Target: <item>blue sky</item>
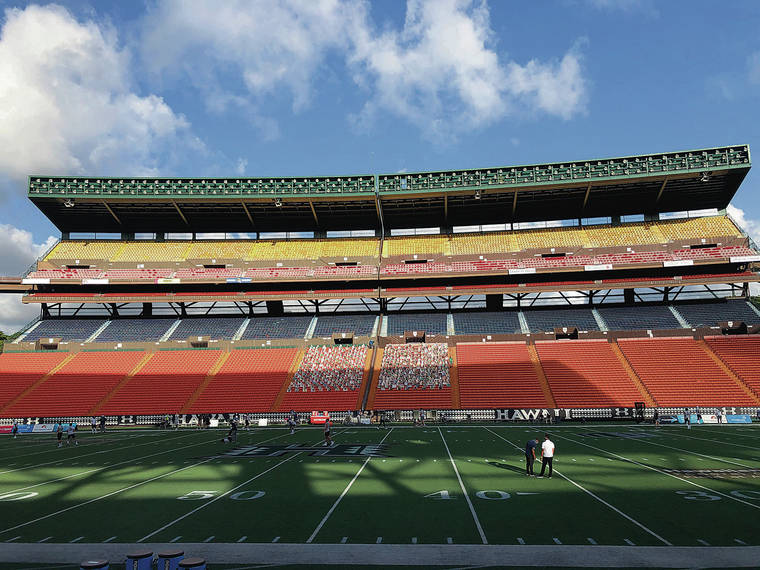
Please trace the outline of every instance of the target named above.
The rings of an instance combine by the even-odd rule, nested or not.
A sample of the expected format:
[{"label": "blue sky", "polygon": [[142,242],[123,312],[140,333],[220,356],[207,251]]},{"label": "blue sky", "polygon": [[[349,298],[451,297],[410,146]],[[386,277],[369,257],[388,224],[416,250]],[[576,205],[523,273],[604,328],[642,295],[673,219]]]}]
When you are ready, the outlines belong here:
[{"label": "blue sky", "polygon": [[[571,160],[747,143],[760,153],[760,123],[757,110],[760,91],[760,2],[746,1],[723,7],[707,1],[567,0],[522,3],[457,0],[354,2],[339,0],[271,1],[67,2],[36,4],[0,0],[0,239],[9,246],[0,255],[0,273],[21,273],[57,231],[24,198],[26,174],[230,176],[343,174],[427,170]],[[748,176],[734,203],[735,214],[756,237],[760,232],[760,203],[757,198],[758,173]]]}]

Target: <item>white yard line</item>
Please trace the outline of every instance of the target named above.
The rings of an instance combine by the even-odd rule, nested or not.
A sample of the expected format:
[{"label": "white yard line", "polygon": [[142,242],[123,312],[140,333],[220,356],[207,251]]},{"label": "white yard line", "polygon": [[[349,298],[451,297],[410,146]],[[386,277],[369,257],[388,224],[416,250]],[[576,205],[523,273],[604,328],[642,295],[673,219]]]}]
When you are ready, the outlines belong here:
[{"label": "white yard line", "polygon": [[[231,493],[255,480],[297,457],[301,453],[298,452],[279,462],[264,471],[261,472],[240,484],[219,495],[164,525],[141,538],[136,542],[140,543],[181,521],[208,506],[225,497]],[[285,434],[281,434],[267,441],[280,437]]]},{"label": "white yard line", "polygon": [[466,490],[463,482],[445,439],[439,426],[438,430],[443,442],[451,463],[453,467],[461,489],[467,502],[474,521],[483,544],[489,544],[471,500]]},{"label": "white yard line", "polygon": [[742,463],[704,454],[694,451],[684,449],[655,442],[649,441],[644,438],[639,438],[634,441],[639,441],[645,443],[678,451],[721,462],[747,468],[753,468],[750,466]]},{"label": "white yard line", "polygon": [[[201,461],[148,479],[94,498],[59,510],[26,522],[1,530],[1,534],[32,524],[69,511],[115,495],[168,476],[206,463],[216,458],[214,456]],[[261,443],[280,437],[285,434],[281,434]]]},{"label": "white yard line", "polygon": [[[155,441],[149,441],[139,444],[121,447],[114,447],[90,453],[74,456],[78,460],[84,457],[106,453],[113,451],[119,451],[141,446],[155,444]],[[31,469],[35,469],[52,464],[65,462],[68,458],[65,457],[44,463],[36,464],[4,471],[0,471],[0,475],[20,471]],[[162,441],[172,441],[186,437],[183,433],[183,436],[171,438]],[[51,445],[55,444],[55,440],[51,440]],[[64,452],[60,452],[56,447],[56,451],[62,453]]]},{"label": "white yard line", "polygon": [[[320,522],[305,543],[311,543],[335,510],[344,497],[349,491],[352,486],[366,466],[372,457],[368,456],[362,465],[354,476]],[[381,445],[392,432],[393,428],[381,439],[380,443]]]},{"label": "white yard line", "polygon": [[628,462],[676,479],[682,482],[719,495],[751,507],[756,509],[760,509],[760,505],[753,504],[739,498],[696,483],[660,469],[637,461],[604,449],[593,446],[580,441],[575,440],[565,436],[561,436],[557,434],[556,436],[581,445],[594,449],[599,452],[607,454],[622,460]]},{"label": "white yard line", "polygon": [[[606,501],[597,495],[571,479],[556,469],[554,470],[557,474],[587,494],[646,532],[668,546],[672,546],[672,543],[659,535],[632,517]],[[513,446],[519,451],[523,451],[520,447],[487,427],[486,430]]]},{"label": "white yard line", "polygon": [[[75,477],[88,474],[94,472],[106,470],[122,465],[130,465],[151,457],[171,453],[175,453],[180,450],[207,444],[217,440],[215,436],[213,439],[176,448],[173,448],[140,457],[127,460],[117,463],[111,465],[107,465],[67,476],[8,491],[0,491],[3,494],[22,491]],[[286,431],[282,434],[259,442],[244,442],[256,444],[268,442],[286,435]],[[153,463],[159,463],[154,461]]]},{"label": "white yard line", "polygon": [[692,435],[688,435],[680,433],[674,433],[669,435],[674,435],[678,437],[683,437],[691,439],[706,441],[714,443],[731,447],[738,447],[750,449],[757,451],[760,451],[760,447],[755,447],[737,443],[733,441],[719,440],[714,439],[697,437]]}]

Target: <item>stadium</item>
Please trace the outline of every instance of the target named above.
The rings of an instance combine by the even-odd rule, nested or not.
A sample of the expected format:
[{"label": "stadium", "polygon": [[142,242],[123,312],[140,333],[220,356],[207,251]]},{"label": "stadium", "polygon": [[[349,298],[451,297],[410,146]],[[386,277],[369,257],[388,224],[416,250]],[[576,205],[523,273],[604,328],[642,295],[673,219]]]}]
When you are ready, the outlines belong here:
[{"label": "stadium", "polygon": [[[429,172],[294,178],[103,178],[30,175],[27,198],[61,231],[61,239],[21,276],[1,278],[0,289],[39,307],[39,317],[5,343],[0,359],[0,427],[4,460],[0,473],[4,549],[11,557],[34,551],[34,563],[74,562],[82,553],[114,561],[140,545],[154,551],[174,546],[230,569],[244,563],[275,564],[486,566],[499,564],[576,566],[581,555],[630,566],[743,566],[756,559],[757,535],[750,527],[760,505],[760,456],[752,420],[760,411],[760,310],[750,297],[750,285],[759,281],[760,250],[726,211],[752,165],[748,144],[707,149],[569,162]],[[547,430],[559,448],[554,479],[525,478],[525,440],[543,439]],[[77,423],[77,447],[56,448],[54,430]],[[324,417],[331,417],[336,446],[321,448]],[[102,417],[106,427],[89,432],[91,418]],[[237,439],[219,441],[235,422]],[[299,419],[295,434],[284,426],[293,415]],[[9,437],[14,425],[26,447]]]}]

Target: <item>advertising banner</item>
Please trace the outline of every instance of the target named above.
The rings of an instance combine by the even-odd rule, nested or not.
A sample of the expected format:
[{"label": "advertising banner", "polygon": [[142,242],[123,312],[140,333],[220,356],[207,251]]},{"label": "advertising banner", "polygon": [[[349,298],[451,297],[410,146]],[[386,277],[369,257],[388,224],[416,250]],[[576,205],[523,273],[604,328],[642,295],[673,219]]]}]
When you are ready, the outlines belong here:
[{"label": "advertising banner", "polygon": [[54,431],[55,424],[35,424],[33,430],[34,433],[46,432],[50,432]]},{"label": "advertising banner", "polygon": [[670,267],[689,266],[693,266],[693,260],[674,260],[670,261],[664,261],[663,264],[664,267]]},{"label": "advertising banner", "polygon": [[596,265],[585,265],[584,268],[585,271],[593,271],[608,270],[612,270],[613,268],[612,264],[598,264]]},{"label": "advertising banner", "polygon": [[752,422],[751,416],[748,414],[727,414],[726,417],[726,423],[733,424],[751,424]]},{"label": "advertising banner", "polygon": [[109,279],[102,279],[88,278],[86,279],[82,279],[82,285],[105,285],[109,284]]},{"label": "advertising banner", "polygon": [[22,279],[22,284],[26,285],[49,284],[50,284],[50,279],[48,278],[26,278]]},{"label": "advertising banner", "polygon": [[34,425],[32,424],[19,424],[18,427],[18,432],[19,434],[24,433],[32,433]]},{"label": "advertising banner", "polygon": [[10,425],[0,425],[0,434],[10,434],[12,431],[12,426]]}]

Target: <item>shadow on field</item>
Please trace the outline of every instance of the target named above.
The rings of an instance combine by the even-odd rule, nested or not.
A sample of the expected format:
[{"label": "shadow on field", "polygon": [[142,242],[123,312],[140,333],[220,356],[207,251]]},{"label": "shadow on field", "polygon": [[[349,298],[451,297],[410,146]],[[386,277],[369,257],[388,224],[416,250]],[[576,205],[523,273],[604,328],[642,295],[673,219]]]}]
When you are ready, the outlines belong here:
[{"label": "shadow on field", "polygon": [[522,473],[526,472],[524,467],[509,465],[511,464],[497,462],[493,461],[487,461],[487,464],[493,467],[495,467],[503,470],[507,470],[518,473]]}]

